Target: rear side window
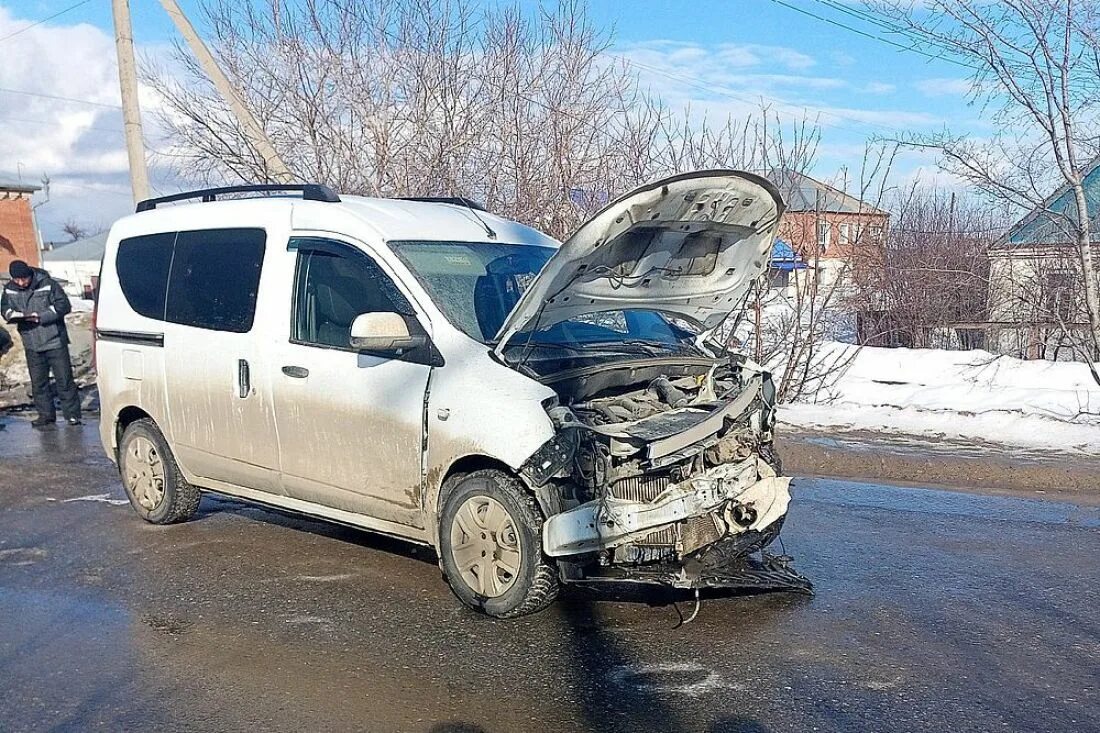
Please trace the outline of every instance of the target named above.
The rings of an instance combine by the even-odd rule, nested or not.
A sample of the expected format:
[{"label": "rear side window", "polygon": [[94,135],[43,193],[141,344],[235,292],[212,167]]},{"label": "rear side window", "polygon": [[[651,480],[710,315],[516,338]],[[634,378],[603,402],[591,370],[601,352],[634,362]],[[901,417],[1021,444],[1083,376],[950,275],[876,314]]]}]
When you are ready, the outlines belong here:
[{"label": "rear side window", "polygon": [[170,272],[164,320],[174,323],[212,330],[245,333],[252,327],[267,235],[264,230],[240,228],[178,232]]},{"label": "rear side window", "polygon": [[164,320],[168,279],[176,233],[172,232],[135,237],[121,240],[117,252],[116,269],[123,294],[133,310],[143,316],[159,320]]}]

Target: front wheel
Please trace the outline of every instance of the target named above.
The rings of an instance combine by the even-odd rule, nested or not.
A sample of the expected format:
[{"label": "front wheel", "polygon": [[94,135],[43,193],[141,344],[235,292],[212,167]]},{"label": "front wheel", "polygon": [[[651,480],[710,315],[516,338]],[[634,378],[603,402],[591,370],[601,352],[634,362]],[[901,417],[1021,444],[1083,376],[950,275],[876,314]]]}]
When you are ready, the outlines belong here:
[{"label": "front wheel", "polygon": [[542,554],[541,541],[542,519],[534,500],[514,477],[498,470],[482,470],[464,476],[448,487],[441,514],[439,551],[441,568],[454,593],[466,604],[497,618],[516,617],[541,610],[553,601],[559,591],[555,566]]}]

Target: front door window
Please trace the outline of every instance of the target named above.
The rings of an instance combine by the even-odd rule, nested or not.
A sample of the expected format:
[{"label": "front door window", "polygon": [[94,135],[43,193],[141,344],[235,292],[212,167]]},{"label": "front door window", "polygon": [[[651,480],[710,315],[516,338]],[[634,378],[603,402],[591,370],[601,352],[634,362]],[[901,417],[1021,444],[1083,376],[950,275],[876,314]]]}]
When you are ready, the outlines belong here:
[{"label": "front door window", "polygon": [[348,252],[345,256],[331,248],[323,250],[304,250],[300,252],[297,269],[295,307],[292,330],[292,340],[298,343],[333,348],[350,349],[350,335],[352,322],[360,314],[374,312],[396,312],[411,316],[413,312],[408,302],[374,261],[364,254]]}]

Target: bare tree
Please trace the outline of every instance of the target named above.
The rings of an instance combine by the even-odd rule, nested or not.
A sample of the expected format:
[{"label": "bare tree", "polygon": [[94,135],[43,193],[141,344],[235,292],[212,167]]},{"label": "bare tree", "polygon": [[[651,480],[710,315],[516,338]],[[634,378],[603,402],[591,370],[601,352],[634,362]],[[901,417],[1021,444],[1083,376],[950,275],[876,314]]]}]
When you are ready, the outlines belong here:
[{"label": "bare tree", "polygon": [[978,334],[988,317],[989,267],[989,249],[1006,228],[985,202],[915,184],[892,194],[888,199],[893,218],[881,252],[881,266],[869,270],[869,276],[855,279],[859,298],[866,316],[860,328],[861,343],[922,348],[971,348],[983,342]]},{"label": "bare tree", "polygon": [[[816,143],[816,126],[805,122],[783,128],[767,109],[743,119],[701,120],[691,110],[671,111],[656,97],[643,91],[633,69],[606,53],[611,37],[593,27],[579,2],[565,2],[531,19],[512,9],[486,8],[469,0],[373,0],[357,3],[317,0],[291,6],[279,0],[251,3],[214,0],[206,6],[213,51],[297,177],[329,183],[344,192],[374,195],[463,195],[481,201],[490,209],[562,237],[615,195],[661,175],[706,167],[766,168],[780,164],[801,168],[812,159]],[[182,79],[154,66],[145,76],[165,100],[161,122],[177,143],[167,155],[185,177],[206,181],[263,179],[263,161],[187,52],[179,47],[175,58],[184,71]]]},{"label": "bare tree", "polygon": [[[468,0],[312,1],[291,6],[278,0],[253,3],[213,0],[206,6],[211,48],[293,172],[301,179],[329,183],[344,192],[372,195],[463,195],[480,201],[492,210],[563,238],[613,197],[654,178],[687,170],[716,168],[808,170],[814,163],[820,131],[812,121],[783,119],[766,107],[741,119],[708,120],[689,110],[670,110],[659,98],[643,89],[632,68],[606,53],[611,38],[593,27],[579,2],[564,2],[534,18]],[[185,177],[207,181],[263,179],[264,162],[187,52],[176,49],[183,78],[154,66],[145,76],[165,102],[161,121],[176,142],[170,159]],[[796,316],[768,348],[799,364],[810,363],[838,302],[835,285],[820,289],[808,281],[797,299]],[[797,398],[809,371],[788,370],[782,396]]]},{"label": "bare tree", "polygon": [[[999,133],[986,143],[943,133],[910,141],[942,151],[946,168],[991,196],[1023,210],[1045,208],[1044,217],[1065,242],[1071,242],[1081,266],[1076,287],[1080,290],[1088,324],[1084,340],[1066,332],[1079,358],[1087,363],[1095,380],[1100,383],[1094,360],[1100,356],[1100,300],[1091,241],[1093,213],[1086,195],[1084,176],[1097,148],[1096,114],[1100,101],[1100,46],[1096,39],[1100,24],[1100,5],[1076,0],[928,0],[918,6],[908,0],[866,0],[867,4],[914,45],[951,58],[972,69],[973,96],[990,111]],[[1074,205],[1064,209],[1044,205],[1050,192],[1060,188],[1070,193]]]},{"label": "bare tree", "polygon": [[74,242],[85,238],[94,233],[94,227],[70,217],[64,224],[62,228],[63,233],[68,237],[68,242]]},{"label": "bare tree", "polygon": [[[883,232],[875,234],[870,227],[857,227],[839,257],[824,257],[820,247],[796,248],[802,269],[793,271],[786,285],[770,288],[762,277],[732,331],[732,337],[740,341],[750,354],[777,373],[777,394],[780,402],[819,400],[851,364],[858,353],[858,346],[839,346],[828,342],[855,342],[856,313],[882,298],[876,287],[881,280]],[[851,194],[860,202],[853,216],[879,210],[888,191],[889,174],[899,145],[876,143],[867,146],[858,170],[843,169],[826,184]],[[798,177],[780,174],[775,176],[781,193],[789,199],[795,192],[789,188],[798,185]],[[817,218],[809,220],[816,244]],[[780,157],[781,161],[793,158],[789,154]]]}]

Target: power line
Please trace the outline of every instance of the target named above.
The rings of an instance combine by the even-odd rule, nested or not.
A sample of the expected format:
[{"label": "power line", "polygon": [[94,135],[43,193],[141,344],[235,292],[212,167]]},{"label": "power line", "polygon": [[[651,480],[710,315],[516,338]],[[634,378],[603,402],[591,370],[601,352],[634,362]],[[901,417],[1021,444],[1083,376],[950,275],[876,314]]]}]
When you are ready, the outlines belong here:
[{"label": "power line", "polygon": [[23,90],[4,88],[0,88],[0,93],[7,93],[69,102],[78,103],[110,109],[121,109],[121,105],[108,104],[89,100],[57,95],[53,95]]},{"label": "power line", "polygon": [[[888,32],[904,36],[916,44],[927,44],[949,53],[956,53],[956,49],[942,41],[932,39],[918,31],[905,27],[876,15],[854,7],[850,7],[839,0],[817,0],[815,1],[840,12],[876,26]],[[972,69],[977,67],[960,62]]]},{"label": "power line", "polygon": [[[9,121],[19,123],[59,127],[66,126],[60,120],[41,120],[7,116],[1,116],[0,120]],[[117,127],[109,127],[97,125],[85,125],[81,124],[79,127],[86,130],[93,130],[116,133],[122,130],[121,126]]]},{"label": "power line", "polygon": [[771,2],[822,22],[844,29],[862,36],[894,47],[903,50],[919,54],[930,59],[942,61],[962,67],[976,70],[976,67],[956,59],[946,57],[923,51],[917,48],[893,41],[846,24],[834,19],[822,16],[783,0],[770,0]]},{"label": "power line", "polygon": [[29,24],[0,38],[0,43],[25,32],[35,27],[50,21],[62,15],[78,8],[92,1],[90,0],[80,0],[80,1],[52,15]]}]

